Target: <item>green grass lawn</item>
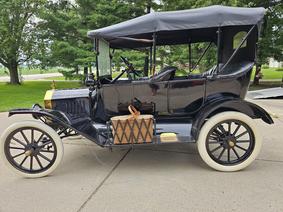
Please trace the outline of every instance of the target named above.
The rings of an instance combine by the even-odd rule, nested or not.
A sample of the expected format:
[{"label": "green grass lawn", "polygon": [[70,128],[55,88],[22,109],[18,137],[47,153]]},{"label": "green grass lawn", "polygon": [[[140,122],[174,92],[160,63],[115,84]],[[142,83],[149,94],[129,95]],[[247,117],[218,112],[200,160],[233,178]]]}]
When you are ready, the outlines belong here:
[{"label": "green grass lawn", "polygon": [[[43,100],[46,90],[47,90],[51,89],[51,82],[49,81],[28,81],[20,85],[11,85],[4,83],[0,83],[0,110],[1,112],[6,111],[13,108],[20,108],[22,107],[27,108],[25,107],[30,108],[34,103],[38,103],[42,105],[43,105]],[[60,81],[56,82],[56,88],[60,89],[67,88],[76,88],[81,86],[78,82],[68,81]]]},{"label": "green grass lawn", "polygon": [[[112,72],[112,77],[113,79],[117,77],[121,72],[114,71],[116,72]],[[127,76],[127,74],[125,73],[120,77],[122,78],[126,78]]]},{"label": "green grass lawn", "polygon": [[264,89],[276,87],[280,87],[282,86],[282,82],[280,81],[266,81],[262,82],[258,85],[253,85],[252,82],[249,88],[250,91],[255,90]]},{"label": "green grass lawn", "polygon": [[[263,68],[262,71],[263,76],[262,80],[281,80],[283,76],[283,71],[282,69],[274,68]],[[255,68],[253,71],[253,73],[251,79],[253,80],[255,72]]]}]

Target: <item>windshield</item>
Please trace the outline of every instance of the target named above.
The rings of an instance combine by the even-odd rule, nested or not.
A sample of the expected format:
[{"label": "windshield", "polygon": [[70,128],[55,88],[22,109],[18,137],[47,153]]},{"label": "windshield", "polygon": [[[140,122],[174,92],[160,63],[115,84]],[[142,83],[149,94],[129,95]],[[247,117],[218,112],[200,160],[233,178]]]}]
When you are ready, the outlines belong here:
[{"label": "windshield", "polygon": [[98,40],[98,54],[97,58],[98,70],[98,76],[100,77],[111,76],[111,65],[110,54],[110,50],[109,43],[103,40]]}]

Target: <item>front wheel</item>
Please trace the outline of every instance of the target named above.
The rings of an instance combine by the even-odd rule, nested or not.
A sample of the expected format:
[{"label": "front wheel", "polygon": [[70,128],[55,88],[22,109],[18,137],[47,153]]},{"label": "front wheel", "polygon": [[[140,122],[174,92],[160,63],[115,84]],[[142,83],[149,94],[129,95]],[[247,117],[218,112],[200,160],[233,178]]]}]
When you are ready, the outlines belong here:
[{"label": "front wheel", "polygon": [[209,166],[214,169],[227,172],[236,171],[243,169],[250,165],[256,158],[260,151],[262,143],[262,138],[253,120],[248,116],[242,113],[230,111],[232,112],[222,112],[208,119],[202,127],[199,136],[197,143],[199,153],[204,162]]},{"label": "front wheel", "polygon": [[62,159],[63,155],[63,145],[61,139],[57,133],[50,127],[40,122],[36,121],[22,121],[14,124],[7,128],[1,137],[0,142],[0,153],[2,158],[6,165],[10,168],[15,172],[25,177],[32,178],[42,177],[48,175],[55,170],[60,163]]}]

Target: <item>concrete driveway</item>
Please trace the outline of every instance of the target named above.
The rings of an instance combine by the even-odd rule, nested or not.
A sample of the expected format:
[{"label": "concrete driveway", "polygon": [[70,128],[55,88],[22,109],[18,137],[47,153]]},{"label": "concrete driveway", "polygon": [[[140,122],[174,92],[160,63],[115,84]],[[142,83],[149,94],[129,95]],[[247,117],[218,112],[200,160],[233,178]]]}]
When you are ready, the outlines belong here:
[{"label": "concrete driveway", "polygon": [[[261,121],[257,121],[264,137],[263,148],[257,160],[245,170],[233,173],[223,173],[211,170],[202,161],[194,144],[169,144],[156,147],[155,146],[139,147],[130,152],[127,148],[117,148],[112,152],[101,148],[84,139],[64,140],[65,155],[62,163],[52,176],[39,179],[24,179],[13,174],[0,161],[0,212],[14,211],[138,211],[279,211],[283,211],[283,105],[283,100],[255,101],[272,113],[276,113],[279,118],[274,119],[275,125],[266,125]],[[18,116],[7,118],[7,113],[1,113],[0,118],[0,133],[10,124],[25,119],[31,119],[27,116]]]}]

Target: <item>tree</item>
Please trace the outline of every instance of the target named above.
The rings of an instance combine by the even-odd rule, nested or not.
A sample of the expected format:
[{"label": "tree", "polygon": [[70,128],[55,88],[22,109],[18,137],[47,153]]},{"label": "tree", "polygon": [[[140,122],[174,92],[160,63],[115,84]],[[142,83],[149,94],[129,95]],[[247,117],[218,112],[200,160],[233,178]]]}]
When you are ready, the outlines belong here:
[{"label": "tree", "polygon": [[256,70],[253,83],[258,86],[261,74],[261,68],[263,64],[267,63],[268,57],[273,57],[281,62],[283,59],[283,43],[282,39],[283,33],[282,26],[283,28],[283,4],[278,0],[256,0],[252,1],[248,0],[240,0],[237,2],[237,6],[254,7],[262,7],[266,8],[266,11],[261,31],[261,35],[258,42],[257,47]]},{"label": "tree", "polygon": [[[87,31],[111,25],[144,14],[144,10],[139,6],[142,1],[137,2],[133,0],[127,0],[123,1],[117,0],[79,0],[73,1],[59,0],[57,1],[49,2],[45,10],[41,15],[41,19],[44,20],[41,25],[42,30],[45,31],[43,38],[44,37],[50,41],[47,50],[51,52],[47,54],[40,54],[44,57],[38,58],[41,61],[53,66],[57,65],[72,68],[76,70],[80,67],[84,67],[85,73],[86,74],[93,64],[95,60],[95,54],[93,50],[93,43],[87,36]],[[49,55],[47,60],[45,55]]]},{"label": "tree", "polygon": [[265,17],[264,23],[262,29],[262,34],[258,44],[256,66],[256,70],[253,83],[258,86],[261,70],[262,65],[267,62],[268,57],[273,57],[279,61],[283,61],[283,6],[282,2],[276,1],[265,0],[265,1],[260,0],[249,4],[249,5],[254,6],[264,6],[267,10]]},{"label": "tree", "polygon": [[[71,68],[78,70],[79,65],[87,68],[94,59],[95,55],[92,50],[92,44],[88,42],[86,35],[86,21],[79,12],[80,12],[81,8],[78,4],[63,0],[57,1],[51,1],[46,4],[45,9],[40,15],[41,20],[42,20],[39,26],[42,32],[41,36],[42,40],[47,40],[48,45],[46,46],[45,50],[37,59],[41,61],[43,66],[61,66]],[[91,8],[91,5],[88,6]]]},{"label": "tree", "polygon": [[34,48],[36,43],[37,37],[37,23],[36,16],[40,9],[44,5],[44,0],[0,0],[1,7],[0,8],[0,63],[4,66],[9,70],[11,84],[20,84],[18,73],[18,69],[19,65],[25,62],[30,59],[36,50]]}]

